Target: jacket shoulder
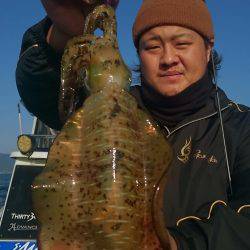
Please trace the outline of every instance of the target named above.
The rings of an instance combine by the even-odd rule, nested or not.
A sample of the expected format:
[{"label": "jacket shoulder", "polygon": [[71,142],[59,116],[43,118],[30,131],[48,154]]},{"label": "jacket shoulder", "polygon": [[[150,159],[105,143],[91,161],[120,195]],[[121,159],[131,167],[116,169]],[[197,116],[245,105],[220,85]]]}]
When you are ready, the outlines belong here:
[{"label": "jacket shoulder", "polygon": [[250,107],[247,106],[242,104],[239,104],[231,100],[230,99],[229,105],[234,108],[237,112],[244,113],[249,113],[250,111]]},{"label": "jacket shoulder", "polygon": [[47,17],[44,18],[44,19],[27,29],[23,35],[22,42],[22,44],[20,54],[21,55],[30,47],[37,43],[41,45],[46,43],[46,35],[52,23],[50,19]]},{"label": "jacket shoulder", "polygon": [[250,109],[248,106],[240,104],[230,101],[229,105],[230,107],[231,112],[230,113],[230,119],[229,119],[231,126],[237,135],[250,135]]},{"label": "jacket shoulder", "polygon": [[242,104],[239,104],[230,100],[229,103],[230,110],[232,111],[232,115],[237,118],[241,119],[246,118],[244,119],[249,119],[250,117],[250,107],[247,106]]}]

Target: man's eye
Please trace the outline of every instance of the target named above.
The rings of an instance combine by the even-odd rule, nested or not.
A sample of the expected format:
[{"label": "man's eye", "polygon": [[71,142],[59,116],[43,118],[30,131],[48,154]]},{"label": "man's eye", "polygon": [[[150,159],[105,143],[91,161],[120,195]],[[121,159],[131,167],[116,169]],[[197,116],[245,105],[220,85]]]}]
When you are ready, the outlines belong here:
[{"label": "man's eye", "polygon": [[190,45],[192,43],[188,42],[180,42],[175,44],[177,45],[175,46],[182,48],[182,47],[186,47]]},{"label": "man's eye", "polygon": [[160,48],[160,46],[155,45],[153,46],[146,46],[146,50],[155,50]]}]

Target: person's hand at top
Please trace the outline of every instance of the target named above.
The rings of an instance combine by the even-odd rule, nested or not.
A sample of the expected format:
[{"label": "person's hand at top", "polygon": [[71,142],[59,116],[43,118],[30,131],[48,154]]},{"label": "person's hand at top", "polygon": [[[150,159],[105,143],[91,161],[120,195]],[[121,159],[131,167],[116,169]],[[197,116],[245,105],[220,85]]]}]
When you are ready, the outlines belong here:
[{"label": "person's hand at top", "polygon": [[50,28],[47,35],[47,42],[55,49],[59,51],[63,50],[68,40],[74,36],[81,35],[83,31],[84,23],[86,17],[95,6],[102,3],[110,5],[114,8],[116,8],[120,0],[41,0],[44,7],[53,24]]},{"label": "person's hand at top", "polygon": [[104,0],[103,2],[106,4],[111,6],[115,9],[116,9],[119,3],[119,0]]}]

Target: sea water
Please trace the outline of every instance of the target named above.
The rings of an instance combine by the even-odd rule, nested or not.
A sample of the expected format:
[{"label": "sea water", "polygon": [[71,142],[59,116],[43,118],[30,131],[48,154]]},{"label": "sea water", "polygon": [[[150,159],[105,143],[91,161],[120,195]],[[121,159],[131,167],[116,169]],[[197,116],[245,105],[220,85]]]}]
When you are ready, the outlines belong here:
[{"label": "sea water", "polygon": [[4,206],[5,201],[9,185],[10,180],[11,178],[11,174],[1,174],[0,172],[0,208]]}]

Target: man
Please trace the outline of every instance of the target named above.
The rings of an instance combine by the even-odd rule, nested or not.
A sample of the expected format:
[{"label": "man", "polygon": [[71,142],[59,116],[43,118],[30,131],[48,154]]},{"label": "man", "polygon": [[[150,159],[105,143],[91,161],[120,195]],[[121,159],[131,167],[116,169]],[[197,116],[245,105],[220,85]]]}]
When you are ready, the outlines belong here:
[{"label": "man", "polygon": [[[144,0],[136,18],[133,28],[134,43],[140,60],[141,86],[131,87],[131,94],[135,96],[140,107],[149,111],[158,124],[162,127],[174,150],[174,158],[169,173],[169,181],[166,188],[164,200],[164,209],[166,228],[170,234],[172,249],[189,249],[193,250],[218,249],[228,250],[243,249],[250,249],[250,115],[248,108],[234,103],[228,99],[222,89],[217,91],[211,77],[215,74],[213,68],[213,58],[214,32],[210,14],[204,1],[200,0]],[[60,54],[68,38],[79,33],[79,30],[69,33],[62,40],[55,30],[60,30],[60,24],[71,24],[65,20],[57,21],[50,8],[48,2],[44,0],[44,4],[49,16],[53,21],[46,19],[34,27],[25,34],[22,49],[23,54],[20,58],[17,68],[17,85],[21,96],[27,108],[52,128],[60,129],[62,125],[58,119],[57,98],[60,81]],[[28,47],[37,44],[36,48]],[[27,51],[27,47],[34,48]],[[63,27],[61,32],[67,29]]]}]

